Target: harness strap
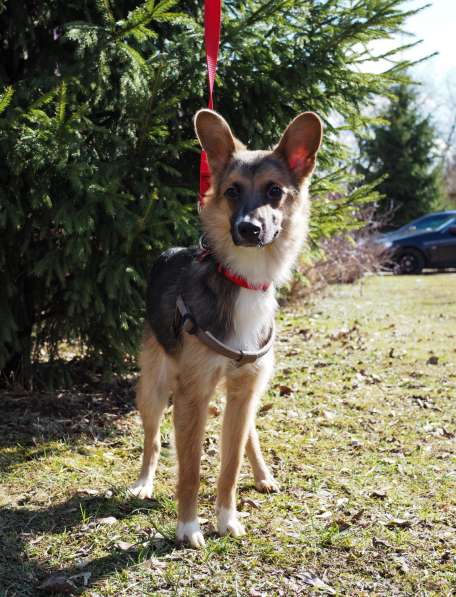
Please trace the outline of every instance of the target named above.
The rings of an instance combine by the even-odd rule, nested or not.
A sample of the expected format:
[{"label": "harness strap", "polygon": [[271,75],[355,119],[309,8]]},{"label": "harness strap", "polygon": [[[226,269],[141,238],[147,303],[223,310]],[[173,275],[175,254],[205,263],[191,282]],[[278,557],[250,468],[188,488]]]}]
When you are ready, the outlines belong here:
[{"label": "harness strap", "polygon": [[219,354],[235,361],[239,367],[248,363],[253,363],[266,354],[272,347],[275,335],[275,326],[274,322],[272,323],[269,337],[265,345],[258,351],[250,351],[234,350],[216,338],[211,332],[201,329],[197,324],[194,318],[185,303],[181,295],[179,295],[176,302],[177,308],[182,318],[182,329],[191,335],[195,335],[203,344]]}]

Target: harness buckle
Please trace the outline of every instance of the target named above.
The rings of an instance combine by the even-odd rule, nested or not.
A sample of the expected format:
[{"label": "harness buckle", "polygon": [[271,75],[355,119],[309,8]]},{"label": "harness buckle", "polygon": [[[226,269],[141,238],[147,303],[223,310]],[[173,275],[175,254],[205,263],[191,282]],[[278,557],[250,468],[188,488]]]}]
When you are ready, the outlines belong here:
[{"label": "harness buckle", "polygon": [[197,331],[197,325],[193,317],[188,313],[186,313],[186,314],[182,316],[182,329],[190,335],[195,335]]}]

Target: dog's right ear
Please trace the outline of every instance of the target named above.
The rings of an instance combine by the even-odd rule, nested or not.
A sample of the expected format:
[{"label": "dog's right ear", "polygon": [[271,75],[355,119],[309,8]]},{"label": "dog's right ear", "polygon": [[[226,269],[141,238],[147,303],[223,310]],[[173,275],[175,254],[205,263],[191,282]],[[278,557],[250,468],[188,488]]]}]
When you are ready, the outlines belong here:
[{"label": "dog's right ear", "polygon": [[235,141],[230,128],[226,121],[217,112],[207,109],[201,109],[196,114],[194,118],[194,123],[197,136],[204,151],[206,151],[211,172],[216,173],[220,173],[223,169],[235,150]]}]

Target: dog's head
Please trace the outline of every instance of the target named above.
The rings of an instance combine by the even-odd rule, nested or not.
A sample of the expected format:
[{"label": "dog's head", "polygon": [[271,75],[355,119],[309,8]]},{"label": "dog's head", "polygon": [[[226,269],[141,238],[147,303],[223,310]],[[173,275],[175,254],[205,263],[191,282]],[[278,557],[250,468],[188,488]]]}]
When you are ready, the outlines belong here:
[{"label": "dog's head", "polygon": [[204,230],[213,246],[223,248],[222,253],[263,247],[267,249],[280,242],[281,236],[286,235],[289,223],[295,211],[300,211],[304,200],[302,190],[306,187],[315,166],[316,156],[322,140],[322,125],[318,116],[311,112],[302,113],[292,121],[273,150],[265,151],[249,151],[233,135],[227,122],[214,111],[203,109],[195,115],[195,129],[202,147],[206,152],[211,172],[211,187],[205,198],[205,206],[201,214]]}]

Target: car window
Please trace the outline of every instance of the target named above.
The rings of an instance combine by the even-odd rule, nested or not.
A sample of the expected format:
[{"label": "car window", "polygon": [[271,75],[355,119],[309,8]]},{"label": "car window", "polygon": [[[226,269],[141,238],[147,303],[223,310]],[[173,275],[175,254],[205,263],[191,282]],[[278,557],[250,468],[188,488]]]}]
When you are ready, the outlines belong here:
[{"label": "car window", "polygon": [[447,223],[448,223],[454,219],[454,216],[447,215],[441,214],[443,215],[438,215],[426,217],[416,221],[409,225],[407,228],[408,231],[417,231],[436,230]]},{"label": "car window", "polygon": [[443,231],[447,231],[452,227],[456,227],[456,217],[453,217],[447,222],[445,224],[442,228]]}]

